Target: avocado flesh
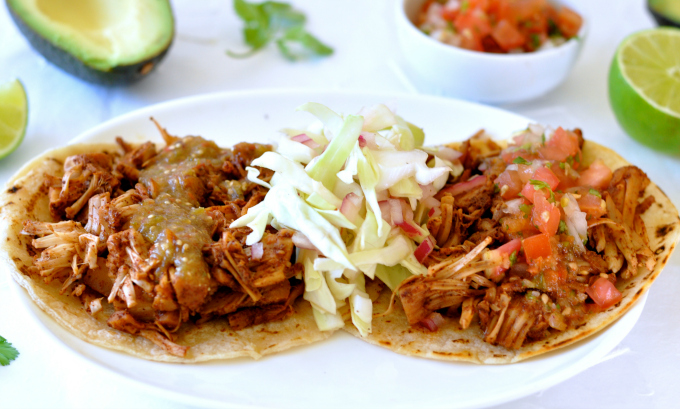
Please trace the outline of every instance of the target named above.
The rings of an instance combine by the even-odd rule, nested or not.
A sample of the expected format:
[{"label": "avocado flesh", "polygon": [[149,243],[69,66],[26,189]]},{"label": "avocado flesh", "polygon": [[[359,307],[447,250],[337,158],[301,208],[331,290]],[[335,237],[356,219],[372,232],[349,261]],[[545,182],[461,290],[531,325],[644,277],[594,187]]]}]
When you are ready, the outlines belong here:
[{"label": "avocado flesh", "polygon": [[49,60],[68,72],[90,81],[108,84],[118,84],[132,82],[148,74],[169,48],[174,34],[174,21],[169,1],[163,0],[6,0],[9,11],[19,28],[33,46]]}]

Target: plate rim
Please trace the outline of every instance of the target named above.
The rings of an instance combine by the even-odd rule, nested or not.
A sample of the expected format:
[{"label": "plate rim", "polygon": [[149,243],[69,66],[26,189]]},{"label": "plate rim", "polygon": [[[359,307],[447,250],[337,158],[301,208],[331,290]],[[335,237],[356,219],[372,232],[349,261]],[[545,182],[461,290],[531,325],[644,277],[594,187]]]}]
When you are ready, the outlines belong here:
[{"label": "plate rim", "polygon": [[[497,113],[529,123],[536,122],[528,118],[504,109],[475,102],[438,96],[397,92],[310,89],[298,88],[276,88],[266,89],[211,92],[178,98],[139,108],[109,119],[79,134],[65,145],[84,142],[94,136],[103,134],[107,129],[137,120],[154,112],[161,112],[188,105],[207,103],[214,101],[267,96],[290,98],[309,95],[332,98],[397,100],[420,101],[434,104],[438,102],[444,104],[466,106]],[[509,390],[505,393],[495,394],[493,400],[486,397],[467,401],[461,408],[472,408],[510,402],[556,385],[569,379],[602,361],[613,349],[623,341],[638,321],[648,296],[648,292],[624,315],[593,336],[589,337],[574,344],[576,348],[592,341],[616,325],[629,325],[612,344],[599,342],[587,355],[597,354],[601,359],[585,365],[578,365],[581,359],[564,370],[558,371],[563,376],[555,375],[528,383],[526,387],[515,391]],[[213,407],[257,408],[261,405],[219,401],[169,389],[134,378],[129,378],[125,374],[69,344],[51,329],[46,322],[50,318],[33,303],[20,285],[13,280],[22,302],[29,303],[31,314],[40,321],[42,327],[71,353],[121,378],[141,391],[150,391],[156,395],[187,403]],[[85,342],[64,329],[60,328],[65,335],[81,342]],[[183,365],[198,366],[202,364],[186,364],[164,363],[168,365]],[[425,359],[427,358],[409,357],[407,359]],[[529,359],[546,359],[544,356]],[[146,361],[138,358],[141,363]]]}]

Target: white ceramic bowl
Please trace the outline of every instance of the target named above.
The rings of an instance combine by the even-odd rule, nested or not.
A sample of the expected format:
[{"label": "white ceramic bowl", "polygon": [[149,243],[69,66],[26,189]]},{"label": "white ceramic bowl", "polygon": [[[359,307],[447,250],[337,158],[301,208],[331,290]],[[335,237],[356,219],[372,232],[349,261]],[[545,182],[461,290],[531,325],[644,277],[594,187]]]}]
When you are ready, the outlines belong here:
[{"label": "white ceramic bowl", "polygon": [[583,16],[583,23],[578,36],[555,48],[534,52],[519,54],[495,54],[465,50],[437,41],[419,30],[414,23],[425,0],[397,0],[396,23],[398,39],[410,72],[436,92],[446,95],[470,100],[491,103],[502,103],[522,101],[543,95],[564,81],[575,63],[582,47],[587,31],[587,21],[583,13],[568,1],[551,2],[555,4],[565,4]]}]

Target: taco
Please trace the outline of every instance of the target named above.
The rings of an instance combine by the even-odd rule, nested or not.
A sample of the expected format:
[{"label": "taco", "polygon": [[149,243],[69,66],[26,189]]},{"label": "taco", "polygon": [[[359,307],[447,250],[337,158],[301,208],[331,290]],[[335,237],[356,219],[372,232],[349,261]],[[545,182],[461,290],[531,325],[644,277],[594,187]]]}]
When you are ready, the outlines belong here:
[{"label": "taco", "polygon": [[558,128],[553,134],[534,124],[508,144],[494,142],[481,132],[466,142],[449,146],[460,153],[459,159],[465,170],[436,194],[439,204],[425,220],[431,237],[418,257],[427,268],[427,273],[408,277],[389,290],[377,279],[369,285],[374,293],[372,332],[363,336],[356,328],[348,325],[345,330],[370,343],[390,349],[401,354],[443,360],[493,364],[516,362],[572,344],[600,331],[626,313],[647,290],[666,264],[680,235],[680,224],[677,210],[664,193],[639,169],[608,148],[583,139],[579,130],[569,131]]},{"label": "taco", "polygon": [[73,145],[46,153],[29,163],[9,182],[0,199],[2,226],[2,263],[41,309],[74,335],[90,343],[155,361],[192,362],[247,356],[254,358],[325,339],[331,334],[317,329],[309,303],[302,299],[301,265],[290,261],[295,249],[290,230],[268,227],[263,239],[254,246],[244,244],[250,228],[229,228],[230,222],[264,199],[267,189],[247,181],[244,168],[271,146],[243,143],[227,150],[199,137],[176,138],[162,131],[166,146],[159,151],[151,141],[135,147],[118,138],[117,145]]}]

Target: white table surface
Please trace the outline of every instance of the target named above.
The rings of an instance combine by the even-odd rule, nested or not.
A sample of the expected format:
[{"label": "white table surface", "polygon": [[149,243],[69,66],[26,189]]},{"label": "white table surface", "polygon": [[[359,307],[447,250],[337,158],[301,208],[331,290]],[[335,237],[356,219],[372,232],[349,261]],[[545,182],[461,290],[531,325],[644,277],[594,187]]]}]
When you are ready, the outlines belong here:
[{"label": "white table surface", "polygon": [[[236,60],[225,56],[225,49],[243,49],[239,22],[232,11],[230,0],[174,0],[177,34],[172,49],[154,74],[135,85],[119,88],[105,88],[80,81],[60,71],[32,50],[13,24],[5,7],[0,7],[0,83],[19,76],[27,88],[30,108],[29,126],[24,142],[14,154],[0,161],[0,182],[4,182],[27,160],[46,149],[62,145],[84,131],[111,118],[145,106],[180,97],[218,91],[279,88],[301,88],[413,93],[420,92],[400,68],[403,60],[397,47],[393,24],[393,0],[297,0],[292,2],[308,15],[308,28],[336,50],[332,57],[311,62],[289,63],[272,47],[246,60]],[[677,377],[680,373],[680,299],[675,293],[680,286],[680,254],[676,253],[652,288],[640,320],[626,338],[608,356],[584,372],[550,389],[501,406],[505,408],[676,408],[680,399]],[[607,72],[617,44],[628,34],[654,25],[641,0],[576,0],[591,25],[581,58],[565,83],[547,95],[533,101],[502,107],[548,124],[582,128],[586,137],[616,149],[631,162],[643,168],[676,204],[680,204],[680,160],[654,152],[629,139],[615,121],[607,99]],[[127,381],[81,358],[45,331],[28,310],[17,307],[17,297],[8,274],[0,274],[0,331],[22,354],[10,366],[0,367],[0,408],[54,407],[58,408],[187,407]]]}]

